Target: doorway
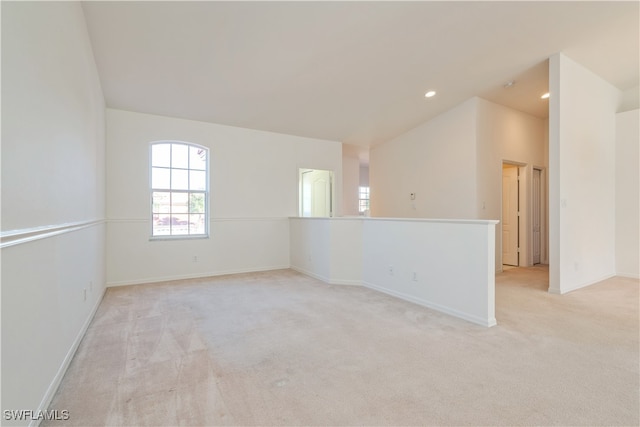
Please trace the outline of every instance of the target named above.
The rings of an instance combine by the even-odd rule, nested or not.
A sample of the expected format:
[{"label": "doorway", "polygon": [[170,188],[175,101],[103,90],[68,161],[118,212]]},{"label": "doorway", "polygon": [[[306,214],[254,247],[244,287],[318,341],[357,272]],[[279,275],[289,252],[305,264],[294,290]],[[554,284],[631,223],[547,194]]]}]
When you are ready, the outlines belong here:
[{"label": "doorway", "polygon": [[545,239],[544,237],[545,223],[544,182],[544,173],[542,169],[534,167],[532,181],[532,222],[531,226],[532,234],[532,261],[533,265],[542,264],[545,259]]},{"label": "doorway", "polygon": [[301,217],[333,217],[333,187],[334,183],[333,172],[328,170],[300,169],[300,206],[299,208]]},{"label": "doorway", "polygon": [[519,233],[519,225],[520,217],[519,210],[520,200],[519,177],[519,166],[503,162],[502,173],[502,265],[513,266],[520,266],[519,251],[520,238]]},{"label": "doorway", "polygon": [[540,264],[542,263],[542,169],[533,168],[533,191],[531,203],[531,222],[533,244],[533,265]]}]

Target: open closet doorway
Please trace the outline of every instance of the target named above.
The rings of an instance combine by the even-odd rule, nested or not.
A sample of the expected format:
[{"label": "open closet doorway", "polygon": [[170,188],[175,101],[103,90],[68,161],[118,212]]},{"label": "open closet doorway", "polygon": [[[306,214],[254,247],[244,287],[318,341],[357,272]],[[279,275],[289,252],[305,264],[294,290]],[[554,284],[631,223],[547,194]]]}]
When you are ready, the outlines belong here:
[{"label": "open closet doorway", "polygon": [[501,220],[502,234],[502,262],[503,266],[516,267],[520,265],[519,254],[519,246],[520,242],[519,229],[519,225],[520,215],[519,210],[520,200],[519,177],[519,167],[513,164],[503,163],[502,168],[502,216]]}]

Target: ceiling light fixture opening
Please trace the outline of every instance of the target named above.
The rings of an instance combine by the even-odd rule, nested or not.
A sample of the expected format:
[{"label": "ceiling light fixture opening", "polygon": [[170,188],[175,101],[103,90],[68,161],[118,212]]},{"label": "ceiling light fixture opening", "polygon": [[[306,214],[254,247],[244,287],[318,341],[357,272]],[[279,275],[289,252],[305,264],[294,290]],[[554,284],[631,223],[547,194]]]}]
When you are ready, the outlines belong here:
[{"label": "ceiling light fixture opening", "polygon": [[516,80],[512,80],[508,82],[502,86],[506,89],[508,89],[514,86],[516,82],[514,81]]},{"label": "ceiling light fixture opening", "polygon": [[426,91],[425,96],[426,98],[430,98],[436,95],[436,92],[432,90],[431,90],[427,92]]},{"label": "ceiling light fixture opening", "polygon": [[544,94],[541,97],[541,99],[548,99],[550,97],[550,93],[548,92]]}]

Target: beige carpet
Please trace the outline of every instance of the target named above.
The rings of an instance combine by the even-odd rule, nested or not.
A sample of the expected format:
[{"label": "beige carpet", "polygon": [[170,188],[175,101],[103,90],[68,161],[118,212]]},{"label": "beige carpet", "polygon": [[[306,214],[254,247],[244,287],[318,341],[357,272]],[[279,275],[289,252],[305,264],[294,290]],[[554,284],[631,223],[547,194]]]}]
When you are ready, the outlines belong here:
[{"label": "beige carpet", "polygon": [[72,425],[436,425],[639,425],[639,281],[616,278],[564,296],[547,294],[547,270],[542,267],[513,269],[497,275],[497,327],[485,328],[360,287],[331,286],[289,270],[109,289],[50,407],[70,411],[70,420],[57,424]]}]

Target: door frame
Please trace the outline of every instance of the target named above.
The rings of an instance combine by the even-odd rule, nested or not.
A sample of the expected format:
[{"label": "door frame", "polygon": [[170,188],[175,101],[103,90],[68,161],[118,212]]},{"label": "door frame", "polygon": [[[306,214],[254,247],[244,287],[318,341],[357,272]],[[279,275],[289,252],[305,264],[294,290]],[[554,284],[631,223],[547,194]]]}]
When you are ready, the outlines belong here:
[{"label": "door frame", "polygon": [[[520,214],[521,206],[520,199],[521,195],[520,184],[520,167],[510,163],[502,162],[501,199],[501,248],[502,266],[508,265],[517,267],[521,265],[520,236],[520,227],[521,219]],[[509,226],[509,238],[505,235],[507,223]]]},{"label": "door frame", "polygon": [[[530,266],[532,261],[531,240],[529,236],[530,224],[530,216],[528,212],[530,208],[531,182],[530,174],[532,174],[531,169],[526,163],[503,159],[500,164],[500,174],[501,178],[504,165],[514,166],[518,168],[519,173],[518,178],[518,193],[519,191],[518,204],[519,215],[518,224],[518,266]],[[503,264],[502,225],[498,229],[496,244],[500,246],[500,250],[496,252],[500,257],[500,261],[499,265],[501,270]],[[503,196],[504,190],[502,187],[502,179],[500,179],[501,190],[500,193],[500,219],[502,224]]]},{"label": "door frame", "polygon": [[[548,190],[548,183],[547,168],[543,166],[532,165],[532,176],[533,174],[533,170],[540,170],[540,201],[539,201],[541,213],[540,236],[540,263],[548,265],[549,264],[548,251],[548,202],[547,198]],[[532,238],[531,241],[531,265],[533,265],[533,221],[531,221],[531,226],[530,230]],[[534,204],[532,199],[531,207],[533,211]],[[531,185],[533,189],[533,178]],[[533,196],[533,190],[532,192],[532,198]]]},{"label": "door frame", "polygon": [[335,171],[326,169],[299,168],[298,173],[299,192],[298,205],[298,213],[299,217],[304,217],[303,212],[303,199],[304,195],[303,184],[303,177],[305,173],[316,171],[329,172],[330,180],[330,189],[329,187],[330,195],[329,199],[330,203],[329,211],[329,217],[335,217],[336,199],[336,195],[335,186],[336,180],[335,175]]},{"label": "door frame", "polygon": [[[548,167],[535,164],[529,164],[502,158],[500,165],[500,174],[502,174],[502,168],[503,164],[518,166],[520,171],[519,181],[520,197],[519,201],[520,207],[520,222],[518,231],[520,240],[520,249],[519,266],[533,266],[533,227],[532,214],[533,204],[532,200],[533,194],[533,169],[537,169],[541,171],[541,185],[540,198],[542,214],[541,217],[541,264],[549,265],[548,227],[549,221],[548,196]],[[497,227],[496,240],[496,246],[499,246],[499,250],[496,250],[496,255],[500,257],[497,267],[502,268],[502,227]],[[502,219],[502,189],[501,187],[500,198],[500,219]]]}]

